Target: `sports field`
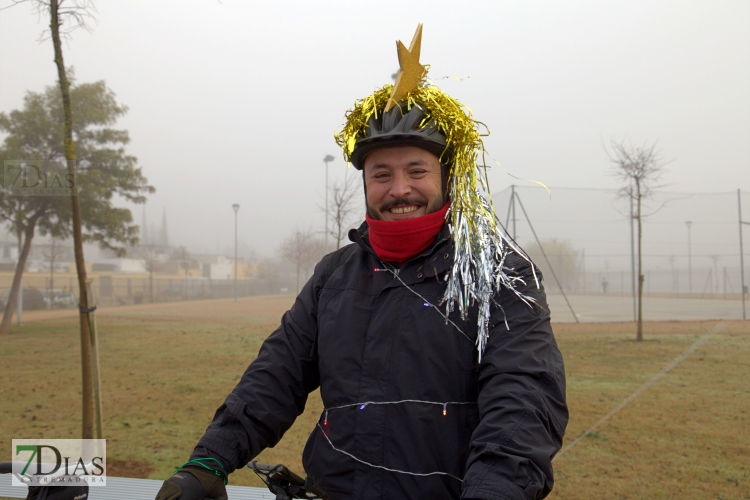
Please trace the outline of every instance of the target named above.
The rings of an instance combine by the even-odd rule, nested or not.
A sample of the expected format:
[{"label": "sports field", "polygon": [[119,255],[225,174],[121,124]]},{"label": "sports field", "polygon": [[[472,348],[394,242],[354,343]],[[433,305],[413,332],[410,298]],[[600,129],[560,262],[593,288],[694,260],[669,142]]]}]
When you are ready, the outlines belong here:
[{"label": "sports field", "polygon": [[[717,321],[646,323],[645,342],[635,343],[632,323],[557,324],[554,329],[566,363],[571,418],[566,437],[566,447],[646,383],[652,382],[633,400],[556,458],[556,487],[550,498],[565,499],[613,498],[750,499],[750,322],[732,321],[716,333]],[[186,459],[217,408],[294,298],[289,295],[221,300],[119,307],[97,310],[103,383],[104,420],[109,475],[164,478]],[[5,438],[0,442],[0,459],[9,459],[11,438],[63,438],[80,436],[80,386],[78,317],[53,311],[26,315],[27,323],[0,340],[0,370],[2,374],[0,424]],[[277,447],[263,452],[258,461],[284,463],[301,473],[300,453],[322,407],[316,392],[308,400],[307,409]],[[231,484],[261,485],[251,472],[243,470],[232,475]],[[695,351],[659,378],[660,371],[701,339]]]}]

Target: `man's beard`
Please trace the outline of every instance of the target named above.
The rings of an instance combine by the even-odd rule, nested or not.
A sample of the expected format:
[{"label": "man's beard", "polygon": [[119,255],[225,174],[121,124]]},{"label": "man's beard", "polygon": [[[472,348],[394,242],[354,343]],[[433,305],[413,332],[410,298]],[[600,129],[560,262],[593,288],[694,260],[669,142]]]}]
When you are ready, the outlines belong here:
[{"label": "man's beard", "polygon": [[377,220],[383,220],[381,214],[391,208],[401,205],[413,205],[426,206],[425,215],[436,212],[443,207],[444,204],[443,195],[435,198],[429,203],[425,198],[417,197],[410,197],[392,200],[382,205],[379,211],[375,209],[367,202],[367,215],[371,218]]}]

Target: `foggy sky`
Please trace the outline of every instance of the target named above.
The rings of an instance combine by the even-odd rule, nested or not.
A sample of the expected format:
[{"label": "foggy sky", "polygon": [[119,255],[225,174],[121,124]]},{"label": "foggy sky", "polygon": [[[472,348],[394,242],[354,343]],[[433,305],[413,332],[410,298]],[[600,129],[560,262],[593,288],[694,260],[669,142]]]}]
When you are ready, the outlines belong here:
[{"label": "foggy sky", "polygon": [[[488,150],[513,175],[554,186],[618,188],[602,144],[628,136],[635,144],[657,140],[665,158],[672,160],[664,179],[665,188],[682,192],[750,190],[750,1],[612,1],[358,2],[134,1],[97,3],[98,19],[91,34],[78,29],[64,48],[67,66],[74,66],[77,82],[104,80],[130,111],[116,126],[130,131],[129,153],[135,155],[156,192],[146,206],[149,223],[158,226],[166,206],[171,244],[185,244],[193,253],[223,250],[234,243],[233,203],[239,203],[239,238],[261,254],[270,255],[294,228],[323,228],[324,156],[331,153],[330,182],[344,174],[346,166],[332,137],[353,102],[389,81],[398,67],[394,40],[409,42],[419,21],[424,23],[421,61],[431,65],[430,78],[473,110],[475,118],[487,124],[492,134],[484,140]],[[48,21],[37,19],[27,4],[0,11],[0,112],[20,108],[26,90],[41,91],[56,80],[51,41],[37,42]],[[489,174],[493,193],[518,181],[496,167]],[[141,224],[142,206],[133,207],[134,220]],[[450,75],[470,78],[460,81],[440,78]]]}]

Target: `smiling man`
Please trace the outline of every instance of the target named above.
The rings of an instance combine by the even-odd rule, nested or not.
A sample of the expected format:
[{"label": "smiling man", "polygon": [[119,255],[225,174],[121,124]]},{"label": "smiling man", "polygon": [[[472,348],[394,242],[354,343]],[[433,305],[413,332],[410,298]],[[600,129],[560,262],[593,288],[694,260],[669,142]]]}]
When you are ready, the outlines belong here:
[{"label": "smiling man", "polygon": [[442,208],[444,201],[441,164],[438,157],[426,150],[415,146],[394,146],[373,151],[366,158],[364,164],[364,179],[366,194],[368,215],[373,219],[391,221],[415,218],[432,213]]},{"label": "smiling man", "polygon": [[224,498],[227,475],[256,457],[265,448],[274,446],[303,410],[309,393],[319,387],[324,407],[303,451],[303,464],[310,480],[334,499],[536,499],[545,497],[553,486],[552,458],[560,447],[568,417],[563,363],[550,326],[550,318],[538,271],[498,224],[490,204],[479,191],[481,184],[476,159],[482,147],[478,126],[463,106],[425,79],[423,71],[414,88],[398,90],[402,78],[360,101],[347,114],[344,129],[337,137],[346,159],[363,172],[367,209],[364,224],[349,233],[352,244],[324,257],[275,332],[270,335],[234,390],[229,394],[187,462],[164,485],[157,500]]}]

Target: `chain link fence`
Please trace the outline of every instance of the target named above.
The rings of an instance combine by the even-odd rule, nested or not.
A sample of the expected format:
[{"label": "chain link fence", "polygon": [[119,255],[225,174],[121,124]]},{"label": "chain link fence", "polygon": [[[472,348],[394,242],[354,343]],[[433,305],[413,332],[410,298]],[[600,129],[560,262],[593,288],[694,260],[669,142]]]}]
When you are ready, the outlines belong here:
[{"label": "chain link fence", "polygon": [[[214,279],[198,277],[181,278],[156,275],[99,274],[89,274],[92,284],[92,291],[98,305],[103,306],[142,304],[157,302],[230,298],[235,296],[235,281],[231,279]],[[23,278],[24,300],[24,310],[73,307],[77,305],[78,284],[76,275],[69,273],[57,273],[52,279],[47,275],[39,273],[25,273]],[[257,295],[264,295],[293,292],[295,286],[293,277],[281,276],[273,279],[255,278],[236,281],[236,293],[238,297]],[[12,282],[13,273],[2,273],[0,277],[0,288],[9,289]],[[44,299],[50,290],[55,290],[55,297],[63,296],[65,300],[50,301]]]},{"label": "chain link fence", "polygon": [[[630,199],[619,196],[617,190],[566,188],[550,188],[551,194],[539,186],[512,186],[493,195],[495,211],[510,235],[527,251],[543,271],[546,289],[554,310],[555,294],[567,296],[574,311],[585,310],[597,317],[632,321],[634,314],[634,291],[637,281],[637,225],[631,215]],[[660,319],[700,319],[693,316],[742,318],[743,280],[740,255],[740,221],[750,222],[750,193],[740,191],[721,193],[687,193],[656,191],[652,197],[643,200],[642,259],[644,297],[652,300],[643,307]],[[744,292],[746,302],[749,279],[747,254],[750,225],[744,224],[745,246]],[[573,319],[571,310],[563,302],[557,316]],[[740,199],[745,207],[740,216]]]}]

